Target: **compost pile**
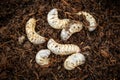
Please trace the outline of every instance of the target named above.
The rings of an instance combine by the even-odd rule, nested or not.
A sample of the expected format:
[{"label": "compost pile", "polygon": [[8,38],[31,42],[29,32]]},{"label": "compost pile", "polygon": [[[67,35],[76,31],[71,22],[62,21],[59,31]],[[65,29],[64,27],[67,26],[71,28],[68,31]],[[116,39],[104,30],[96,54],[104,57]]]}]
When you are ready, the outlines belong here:
[{"label": "compost pile", "polygon": [[[118,0],[9,0],[11,1],[3,0],[5,1],[0,1],[0,80],[116,80],[120,79],[120,74],[119,76],[120,70],[120,9],[119,11],[120,1]],[[35,57],[37,52],[42,49],[46,49],[46,43],[38,45],[34,45],[30,42],[29,41],[26,34],[25,29],[26,22],[32,17],[37,19],[36,31],[41,35],[47,37],[49,40],[49,38],[53,38],[54,39],[60,43],[70,43],[78,45],[81,48],[82,52],[87,52],[85,64],[81,65],[73,70],[69,71],[64,69],[63,64],[63,63],[68,56],[60,56],[52,54],[50,56],[51,62],[49,66],[50,67],[42,67],[38,65],[35,61]],[[93,15],[96,20],[98,25],[95,31],[91,32],[88,31],[85,27],[79,32],[74,34],[66,41],[62,41],[60,38],[60,30],[56,30],[50,27],[50,26],[47,21],[47,15],[49,11],[54,8],[60,9],[59,10],[59,17],[62,18],[66,18],[74,20],[78,20],[84,23],[84,25],[88,25],[88,24],[82,16],[74,16],[76,15],[72,14],[80,11],[84,11],[88,12]],[[26,37],[25,38],[22,43],[18,39],[22,36]]]}]

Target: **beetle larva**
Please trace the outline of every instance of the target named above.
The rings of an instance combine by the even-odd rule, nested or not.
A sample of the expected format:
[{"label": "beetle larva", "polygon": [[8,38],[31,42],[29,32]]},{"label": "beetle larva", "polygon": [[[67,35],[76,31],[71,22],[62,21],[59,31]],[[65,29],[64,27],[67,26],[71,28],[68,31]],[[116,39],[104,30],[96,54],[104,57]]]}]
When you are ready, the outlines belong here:
[{"label": "beetle larva", "polygon": [[61,29],[65,28],[68,23],[69,23],[69,19],[59,19],[58,16],[58,12],[56,8],[53,9],[49,12],[47,16],[47,20],[50,26],[55,29]]},{"label": "beetle larva", "polygon": [[59,55],[68,55],[73,53],[80,52],[80,48],[76,45],[72,44],[60,44],[55,41],[52,39],[50,39],[47,44],[48,49],[50,49],[54,54]]},{"label": "beetle larva", "polygon": [[36,55],[36,58],[35,59],[37,64],[42,65],[40,66],[45,66],[49,64],[49,58],[48,58],[50,54],[50,50],[48,49],[44,49],[40,50]]},{"label": "beetle larva", "polygon": [[82,30],[83,26],[82,23],[75,21],[72,20],[68,26],[69,27],[67,27],[64,29],[62,29],[61,34],[62,35],[60,35],[62,40],[66,40],[70,38],[71,35]]},{"label": "beetle larva", "polygon": [[84,15],[85,16],[87,21],[89,22],[90,26],[87,26],[88,30],[90,31],[94,31],[96,29],[97,25],[95,18],[90,14],[86,12],[82,11],[80,12],[78,12],[77,15]]},{"label": "beetle larva", "polygon": [[76,53],[71,55],[65,60],[64,64],[64,68],[67,70],[72,70],[76,67],[85,63],[85,56],[82,54],[80,53]]},{"label": "beetle larva", "polygon": [[31,18],[27,21],[26,26],[26,33],[29,40],[31,42],[34,44],[40,44],[45,42],[46,40],[46,38],[41,36],[37,33],[35,32],[36,20],[33,18]]}]

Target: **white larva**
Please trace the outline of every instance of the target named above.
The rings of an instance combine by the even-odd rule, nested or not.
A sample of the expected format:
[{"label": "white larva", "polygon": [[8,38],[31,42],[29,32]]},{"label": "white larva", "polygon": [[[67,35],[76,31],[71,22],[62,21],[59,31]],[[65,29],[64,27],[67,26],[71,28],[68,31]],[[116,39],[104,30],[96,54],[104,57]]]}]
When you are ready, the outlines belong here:
[{"label": "white larva", "polygon": [[63,28],[60,35],[62,40],[66,40],[70,38],[71,35],[82,30],[83,26],[82,23],[75,21],[71,21],[69,25],[67,25],[69,26],[64,29]]},{"label": "white larva", "polygon": [[48,49],[44,49],[40,50],[36,55],[36,58],[35,59],[37,64],[42,65],[40,66],[45,66],[49,65],[49,58],[48,58],[50,54],[50,50]]},{"label": "white larva", "polygon": [[89,31],[94,31],[96,29],[97,25],[95,18],[90,14],[86,12],[82,11],[80,12],[78,12],[77,15],[83,15],[87,18],[85,19],[91,24],[88,26],[87,27]]},{"label": "white larva", "polygon": [[54,54],[59,55],[68,55],[73,53],[80,52],[80,48],[76,45],[72,44],[60,44],[55,41],[52,39],[50,39],[47,44],[48,49],[52,51]]},{"label": "white larva", "polygon": [[85,63],[85,56],[82,54],[80,53],[76,53],[71,55],[65,60],[64,64],[64,68],[67,70],[72,70],[76,67]]},{"label": "white larva", "polygon": [[66,27],[66,24],[67,26],[70,20],[68,19],[59,19],[58,16],[58,12],[56,8],[53,9],[49,12],[47,16],[47,20],[50,26],[55,29],[62,29]]},{"label": "white larva", "polygon": [[36,34],[35,28],[36,24],[36,20],[33,18],[31,18],[27,21],[26,26],[26,33],[29,40],[31,42],[34,44],[40,44],[45,42],[46,40],[46,38],[41,36],[37,33]]}]

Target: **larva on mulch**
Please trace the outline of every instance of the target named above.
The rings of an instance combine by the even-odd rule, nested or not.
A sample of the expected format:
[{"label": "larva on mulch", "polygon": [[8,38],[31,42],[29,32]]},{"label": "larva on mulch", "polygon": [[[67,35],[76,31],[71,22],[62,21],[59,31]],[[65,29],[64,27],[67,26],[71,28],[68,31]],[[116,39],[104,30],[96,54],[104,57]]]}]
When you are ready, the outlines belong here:
[{"label": "larva on mulch", "polygon": [[52,51],[54,54],[59,55],[68,55],[73,53],[80,52],[80,48],[76,45],[72,44],[60,44],[53,40],[54,39],[49,39],[48,43],[47,44],[48,49]]},{"label": "larva on mulch", "polygon": [[84,25],[80,22],[72,20],[68,26],[68,28],[67,26],[64,30],[63,28],[60,35],[62,40],[66,40],[70,38],[71,35],[82,30],[83,26]]},{"label": "larva on mulch", "polygon": [[37,33],[36,34],[35,28],[36,24],[36,20],[33,18],[31,18],[27,21],[26,26],[26,33],[29,40],[31,42],[34,44],[40,44],[45,42],[46,40],[46,38],[41,36]]},{"label": "larva on mulch", "polygon": [[73,54],[69,56],[68,57],[65,61],[64,64],[64,68],[67,70],[72,70],[76,67],[85,63],[85,56],[83,54],[79,53],[74,53],[76,54]]},{"label": "larva on mulch", "polygon": [[35,59],[37,64],[41,65],[42,66],[48,66],[49,64],[49,58],[48,58],[50,54],[51,53],[49,49],[44,49],[40,50],[36,55],[36,58]]},{"label": "larva on mulch", "polygon": [[81,11],[76,14],[78,15],[84,15],[85,16],[87,21],[88,21],[90,25],[88,26],[87,27],[89,31],[94,31],[96,29],[97,25],[95,18],[90,14],[87,12]]},{"label": "larva on mulch", "polygon": [[68,19],[59,19],[58,16],[58,12],[56,8],[53,9],[49,12],[47,16],[47,20],[50,26],[55,29],[62,29],[66,27],[66,24],[67,26],[70,20]]}]

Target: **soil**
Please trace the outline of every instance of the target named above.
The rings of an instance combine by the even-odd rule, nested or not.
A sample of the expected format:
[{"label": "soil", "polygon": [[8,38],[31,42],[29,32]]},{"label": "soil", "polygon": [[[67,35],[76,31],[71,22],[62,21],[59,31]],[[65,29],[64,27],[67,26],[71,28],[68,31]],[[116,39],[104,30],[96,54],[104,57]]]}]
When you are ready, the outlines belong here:
[{"label": "soil", "polygon": [[[5,0],[1,0],[0,3],[0,80],[119,80],[120,78],[120,23],[120,1],[118,0]],[[35,61],[35,57],[37,52],[42,49],[47,48],[46,43],[38,45],[35,45],[30,42],[27,38],[25,30],[25,25],[26,23],[32,16],[38,20],[36,27],[36,30],[39,34],[48,38],[52,38],[56,40],[57,42],[62,43],[72,43],[78,45],[81,49],[83,53],[88,51],[88,55],[84,55],[86,56],[86,60],[85,64],[79,66],[73,70],[69,71],[65,70],[63,66],[63,63],[68,56],[60,56],[53,54],[50,55],[51,64],[47,67],[42,67],[38,65]],[[76,20],[81,21],[86,24],[88,23],[82,17],[73,15],[75,13],[81,11],[86,11],[93,15],[96,20],[98,25],[96,30],[92,32],[89,32],[87,28],[84,27],[81,31],[72,35],[68,41],[62,41],[60,38],[60,31],[62,30],[56,30],[50,27],[50,26],[47,21],[47,15],[49,11],[54,8],[60,9],[59,10],[59,17],[62,18],[67,18]],[[23,41],[19,42],[19,37],[20,39],[22,35]],[[23,35],[25,37],[25,41],[23,37]]]}]

